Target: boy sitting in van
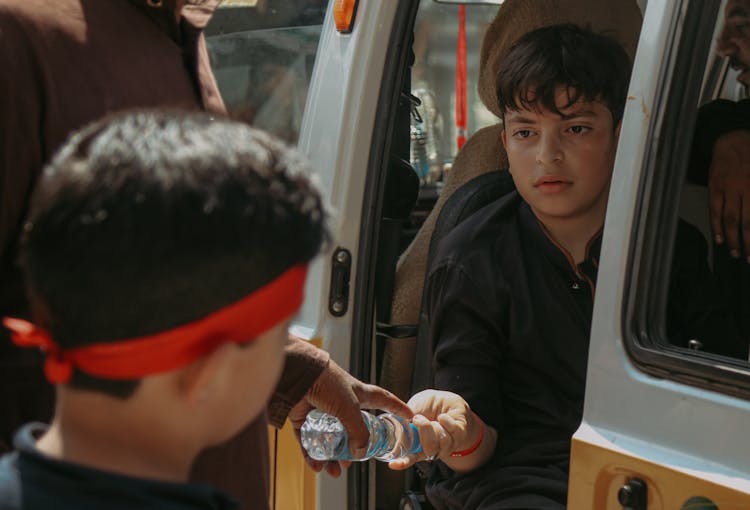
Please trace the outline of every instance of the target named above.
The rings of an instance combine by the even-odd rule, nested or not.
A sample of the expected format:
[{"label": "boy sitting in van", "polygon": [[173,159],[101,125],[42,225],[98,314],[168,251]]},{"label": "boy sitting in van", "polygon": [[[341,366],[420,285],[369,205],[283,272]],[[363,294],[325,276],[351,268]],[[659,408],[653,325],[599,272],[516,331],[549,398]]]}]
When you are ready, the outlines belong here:
[{"label": "boy sitting in van", "polygon": [[[517,191],[492,203],[468,218],[443,240],[429,272],[426,287],[431,339],[434,346],[435,389],[417,394],[409,401],[425,452],[409,459],[390,462],[393,469],[402,469],[416,461],[439,459],[428,482],[427,495],[437,509],[564,509],[566,502],[570,441],[582,418],[589,338],[602,232],[631,65],[625,52],[614,40],[573,25],[559,25],[538,29],[520,38],[511,48],[497,76],[497,94],[503,115],[504,129],[502,135]],[[681,298],[670,302],[668,323],[681,326],[669,329],[670,339],[711,331],[701,320],[717,306],[700,290],[703,283],[710,284],[705,243],[698,231],[682,222],[677,237],[676,257],[670,293]],[[730,324],[717,322],[722,331]]]},{"label": "boy sitting in van", "polygon": [[23,253],[35,323],[5,319],[17,344],[40,347],[46,352],[45,374],[57,387],[57,406],[52,425],[29,424],[16,435],[14,452],[0,459],[0,509],[235,509],[232,499],[215,489],[186,483],[193,460],[202,449],[229,439],[263,411],[282,371],[288,324],[302,302],[307,266],[327,239],[326,217],[319,195],[300,170],[306,169],[295,153],[263,133],[240,124],[199,114],[137,112],[98,123],[74,136],[51,163],[36,188],[24,234]]}]

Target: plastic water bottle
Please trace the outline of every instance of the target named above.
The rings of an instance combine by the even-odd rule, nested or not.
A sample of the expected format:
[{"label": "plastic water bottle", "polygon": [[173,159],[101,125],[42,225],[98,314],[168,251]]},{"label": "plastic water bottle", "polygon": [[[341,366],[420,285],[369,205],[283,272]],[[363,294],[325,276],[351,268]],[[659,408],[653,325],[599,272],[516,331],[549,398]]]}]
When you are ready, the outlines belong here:
[{"label": "plastic water bottle", "polygon": [[417,429],[415,425],[394,414],[387,413],[376,416],[362,410],[362,415],[370,433],[366,456],[358,459],[353,458],[350,451],[348,434],[345,428],[338,418],[314,409],[308,413],[305,423],[301,426],[301,436],[302,444],[310,457],[316,460],[352,460],[363,461],[373,458],[383,461],[388,461],[412,454],[418,453],[422,451]]}]

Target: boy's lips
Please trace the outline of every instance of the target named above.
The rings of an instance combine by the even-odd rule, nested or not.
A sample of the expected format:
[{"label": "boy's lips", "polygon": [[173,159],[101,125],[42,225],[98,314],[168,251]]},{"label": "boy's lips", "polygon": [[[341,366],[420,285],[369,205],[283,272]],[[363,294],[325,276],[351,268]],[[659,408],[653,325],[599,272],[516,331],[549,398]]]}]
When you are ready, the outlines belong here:
[{"label": "boy's lips", "polygon": [[534,187],[545,194],[551,194],[560,192],[565,190],[572,185],[572,181],[562,176],[550,175],[546,175],[536,179],[534,182]]}]

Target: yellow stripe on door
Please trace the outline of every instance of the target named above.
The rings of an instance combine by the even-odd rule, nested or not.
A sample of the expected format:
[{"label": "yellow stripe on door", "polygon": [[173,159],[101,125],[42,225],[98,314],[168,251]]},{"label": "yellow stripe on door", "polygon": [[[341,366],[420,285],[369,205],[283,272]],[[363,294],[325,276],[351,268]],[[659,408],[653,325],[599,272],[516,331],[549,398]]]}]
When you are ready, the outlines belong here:
[{"label": "yellow stripe on door", "polygon": [[[315,491],[316,473],[308,467],[301,452],[299,443],[296,438],[291,424],[288,420],[280,431],[269,425],[269,436],[271,476],[270,507],[275,510],[315,510]],[[309,342],[321,348],[322,340],[318,338]]]},{"label": "yellow stripe on door", "polygon": [[598,441],[589,441],[576,436],[572,441],[568,502],[567,509],[572,510],[623,510],[617,499],[618,490],[634,476],[645,481],[648,487],[647,510],[708,510],[714,508],[709,503],[722,510],[750,509],[750,481],[707,473],[703,476],[694,470],[659,464],[628,453],[618,448],[609,449]]}]

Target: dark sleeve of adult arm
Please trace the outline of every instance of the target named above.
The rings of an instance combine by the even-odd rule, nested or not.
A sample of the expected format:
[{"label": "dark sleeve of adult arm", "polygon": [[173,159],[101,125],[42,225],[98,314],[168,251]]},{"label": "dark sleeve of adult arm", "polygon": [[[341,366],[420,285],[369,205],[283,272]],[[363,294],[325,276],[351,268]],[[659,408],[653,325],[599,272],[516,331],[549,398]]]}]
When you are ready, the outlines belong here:
[{"label": "dark sleeve of adult arm", "polygon": [[277,427],[282,427],[291,408],[299,402],[329,363],[329,356],[327,352],[303,340],[291,338],[286,350],[286,358],[280,382],[268,406],[268,417],[271,424]]},{"label": "dark sleeve of adult arm", "polygon": [[672,343],[682,347],[688,347],[688,342],[693,339],[698,340],[703,345],[702,350],[712,353],[746,360],[748,355],[748,345],[741,338],[725,292],[721,292],[719,283],[709,268],[707,260],[707,245],[701,233],[693,226],[681,220],[678,226],[667,308],[668,325],[667,330]]}]

